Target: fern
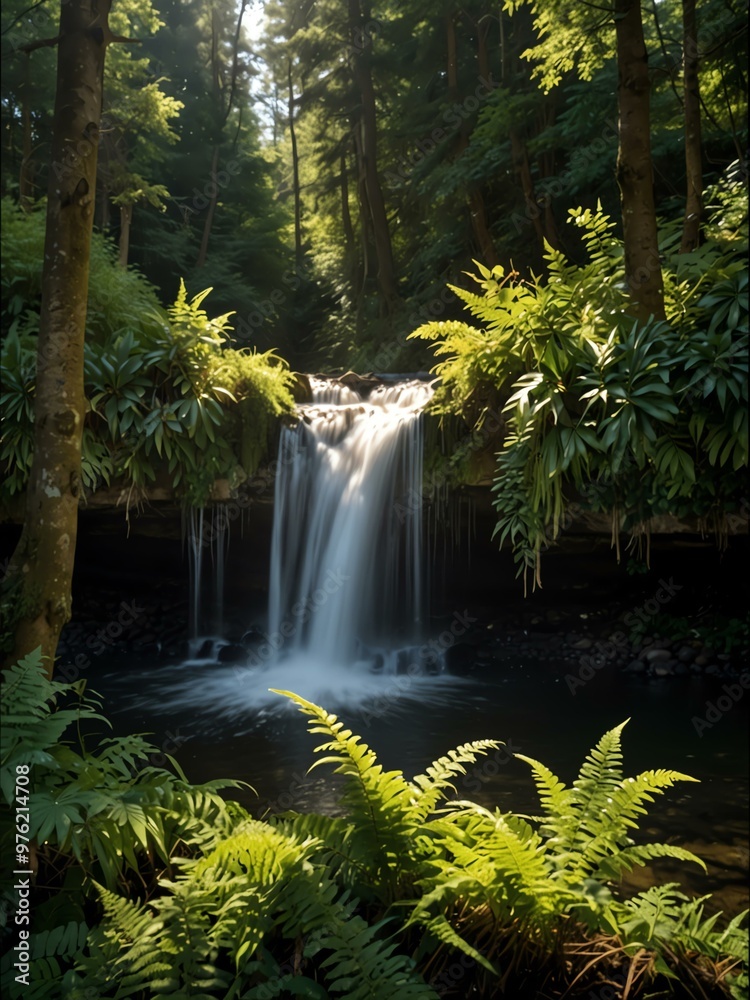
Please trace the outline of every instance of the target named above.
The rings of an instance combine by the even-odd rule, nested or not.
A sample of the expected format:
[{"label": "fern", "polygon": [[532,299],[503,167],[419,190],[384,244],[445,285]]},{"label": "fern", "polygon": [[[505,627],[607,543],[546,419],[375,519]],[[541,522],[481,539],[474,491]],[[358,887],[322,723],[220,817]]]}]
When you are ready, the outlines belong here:
[{"label": "fern", "polygon": [[[621,740],[624,723],[605,734],[588,754],[575,781],[567,788],[548,767],[526,756],[542,802],[540,817],[519,816],[453,798],[456,777],[498,741],[479,740],[450,751],[409,782],[400,771],[384,771],[372,749],[323,708],[289,694],[324,741],[317,751],[344,779],[344,817],[284,815],[266,823],[219,799],[220,781],[196,786],[164,770],[138,766],[151,747],[139,737],[106,740],[94,751],[62,742],[69,722],[99,707],[79,689],[47,681],[35,656],[12,673],[1,704],[12,734],[4,748],[4,763],[20,753],[26,730],[34,736],[39,762],[33,770],[36,832],[44,880],[54,882],[65,870],[63,904],[50,899],[36,910],[44,928],[31,939],[34,986],[24,996],[152,997],[205,1000],[284,997],[432,1000],[438,995],[419,973],[425,962],[435,975],[456,951],[478,964],[471,982],[499,982],[501,990],[528,989],[537,969],[559,968],[562,983],[575,982],[577,951],[566,951],[566,941],[578,934],[587,949],[608,939],[612,954],[638,955],[638,977],[665,982],[710,966],[715,979],[738,998],[747,994],[746,915],[719,930],[719,916],[704,917],[703,900],[690,901],[672,884],[654,887],[624,901],[613,883],[634,866],[662,856],[702,863],[678,845],[634,844],[630,837],[653,798],[687,776],[662,768],[623,778]],[[82,903],[92,886],[103,915],[89,930]],[[121,897],[135,876],[146,889],[138,900]],[[10,957],[5,956],[2,978],[14,988]],[[62,700],[69,692],[80,696],[77,710]],[[66,902],[71,889],[80,904]]]},{"label": "fern", "polygon": [[384,771],[375,754],[334,715],[290,692],[276,691],[291,699],[310,720],[308,724],[310,731],[330,737],[315,750],[328,755],[317,760],[313,766],[329,763],[346,778],[341,801],[349,810],[349,822],[346,828],[338,824],[335,842],[326,841],[327,847],[337,850],[354,884],[358,884],[357,876],[366,873],[368,885],[390,901],[421,868],[423,839],[430,836],[430,828],[423,826],[439,801],[454,789],[451,779],[465,770],[464,764],[474,762],[478,756],[498,747],[498,741],[485,740],[463,745],[432,764],[425,773],[408,782],[401,771]]},{"label": "fern", "polygon": [[424,822],[436,808],[438,803],[450,792],[456,791],[451,779],[467,772],[463,764],[476,762],[479,756],[504,745],[494,740],[480,740],[462,745],[432,763],[426,770],[425,774],[415,776],[411,782],[414,795],[412,818],[415,823]]},{"label": "fern", "polygon": [[294,701],[303,713],[310,717],[309,730],[327,736],[328,740],[316,748],[316,752],[328,754],[316,761],[313,767],[328,763],[335,765],[334,771],[346,777],[342,800],[349,810],[352,824],[351,839],[356,853],[369,859],[371,882],[383,885],[386,896],[392,896],[400,867],[410,854],[410,840],[414,827],[411,810],[414,791],[400,771],[384,771],[373,752],[336,717],[308,701],[289,692],[277,691]]},{"label": "fern", "polygon": [[[303,996],[326,995],[312,988],[306,976],[297,982],[266,956],[265,945],[275,933],[290,941],[305,939],[304,958],[318,960],[319,970],[331,994],[365,998],[411,997],[415,1000],[434,1000],[435,995],[414,972],[413,963],[380,936],[384,923],[369,924],[355,913],[356,900],[343,893],[322,867],[310,861],[317,843],[309,838],[301,841],[259,821],[247,820],[177,881],[161,881],[166,894],[147,906],[120,899],[99,886],[106,918],[91,938],[92,953],[79,964],[86,986],[115,987],[115,1000],[148,986],[151,996],[213,996],[212,991],[253,986],[245,996],[275,996],[282,988]],[[230,975],[217,960],[219,955],[229,955],[234,970]],[[265,980],[261,986],[252,982],[260,977]]]}]

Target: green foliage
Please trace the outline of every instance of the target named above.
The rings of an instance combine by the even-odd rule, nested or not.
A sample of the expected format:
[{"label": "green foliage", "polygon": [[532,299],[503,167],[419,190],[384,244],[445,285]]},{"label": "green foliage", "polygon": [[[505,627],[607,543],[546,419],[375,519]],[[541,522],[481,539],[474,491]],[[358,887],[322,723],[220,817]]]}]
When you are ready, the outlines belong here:
[{"label": "green foliage", "polygon": [[673,253],[674,234],[666,233],[665,244],[669,265],[664,267],[668,322],[637,324],[628,315],[622,268],[622,253],[606,215],[579,210],[571,212],[572,220],[582,230],[589,263],[574,265],[560,252],[548,250],[549,279],[516,284],[497,267],[491,272],[479,264],[481,296],[455,288],[482,328],[462,323],[434,323],[418,328],[411,336],[436,342],[436,353],[446,359],[435,368],[443,383],[435,405],[438,412],[460,412],[489,386],[504,395],[510,427],[498,460],[494,490],[499,540],[513,547],[520,572],[538,582],[541,551],[555,540],[566,517],[567,498],[577,493],[577,503],[612,512],[614,535],[622,529],[643,533],[651,517],[667,513],[717,521],[735,509],[742,495],[742,475],[748,455],[746,352],[748,345],[747,274],[737,250],[709,242],[692,254]]},{"label": "green foliage", "polygon": [[750,615],[730,618],[724,615],[709,615],[697,621],[660,613],[650,619],[634,622],[630,628],[631,641],[640,641],[648,633],[655,637],[683,641],[688,637],[695,639],[718,652],[727,653],[739,653],[750,648]]},{"label": "green foliage", "polygon": [[425,823],[440,801],[454,790],[452,778],[465,772],[465,766],[500,745],[495,741],[485,740],[463,745],[431,765],[424,774],[407,781],[401,771],[383,771],[374,753],[334,715],[290,692],[278,692],[292,699],[310,719],[310,732],[324,734],[329,739],[316,749],[324,755],[312,765],[335,764],[335,771],[346,778],[342,800],[351,818],[345,825],[335,821],[307,830],[308,816],[294,820],[291,828],[297,833],[308,832],[312,835],[323,836],[335,851],[345,879],[359,895],[376,896],[386,903],[412,891],[411,884],[420,870],[429,843],[425,840]]},{"label": "green foliage", "polygon": [[[166,770],[147,763],[160,750],[139,736],[100,739],[95,751],[87,749],[82,732],[90,732],[96,722],[107,724],[96,699],[85,693],[85,681],[70,685],[48,679],[37,650],[5,672],[0,707],[2,734],[0,745],[0,786],[4,803],[0,833],[0,847],[7,858],[17,853],[19,843],[26,845],[38,877],[31,940],[31,981],[38,997],[50,996],[50,980],[59,984],[65,969],[81,952],[91,925],[82,908],[95,880],[114,890],[146,885],[171,869],[174,855],[198,849],[229,827],[228,811],[217,790],[237,782],[213,782],[198,787]],[[3,959],[2,974],[11,988],[11,996],[19,995],[10,954]],[[21,830],[9,805],[28,805],[28,818]],[[28,774],[29,784],[15,787],[18,772]]]},{"label": "green foliage", "polygon": [[[301,996],[317,1000],[428,1000],[439,995],[429,982],[459,952],[478,964],[465,984],[487,996],[570,987],[579,974],[604,982],[615,958],[633,963],[635,997],[652,987],[665,996],[678,981],[687,997],[698,970],[709,970],[722,995],[746,996],[747,947],[743,914],[719,929],[719,915],[704,916],[705,899],[689,900],[671,883],[621,899],[616,884],[627,870],[662,856],[702,863],[679,845],[636,843],[631,839],[652,798],[688,776],[659,768],[628,778],[622,774],[621,725],[606,733],[589,754],[569,788],[547,768],[527,756],[539,793],[542,815],[530,818],[454,799],[456,778],[498,742],[474,741],[446,754],[409,782],[400,771],[384,771],[370,747],[327,710],[287,692],[309,721],[309,729],[324,737],[316,764],[330,764],[344,779],[341,817],[287,814],[266,823],[218,797],[219,782],[198,786],[144,761],[154,749],[139,737],[100,740],[95,750],[86,748],[81,734],[104,719],[82,686],[48,681],[36,652],[9,671],[2,693],[3,739],[0,758],[3,797],[18,804],[15,780],[18,763],[28,766],[31,825],[28,836],[35,867],[30,989],[15,982],[10,952],[3,960],[2,975],[11,997],[60,998],[192,997],[221,1000]],[[16,830],[8,809],[4,810],[2,848],[11,854]]]},{"label": "green foliage", "polygon": [[[229,314],[211,319],[201,306],[210,288],[189,300],[183,283],[174,304],[165,313],[159,309],[152,290],[137,274],[117,266],[103,243],[93,271],[89,315],[90,332],[85,348],[85,389],[89,404],[82,445],[82,480],[89,491],[114,482],[137,493],[161,477],[188,503],[205,504],[215,479],[228,478],[233,486],[252,473],[269,452],[279,417],[293,410],[292,379],[284,362],[272,351],[261,354],[229,347]],[[33,406],[38,320],[35,285],[40,271],[39,213],[26,217],[9,209],[3,202],[3,212],[11,221],[10,233],[4,235],[3,282],[15,292],[6,300],[7,333],[2,350],[4,429],[0,457],[7,475],[3,488],[10,497],[23,490],[31,464],[33,444]],[[111,290],[111,300],[102,293],[104,288]]]}]

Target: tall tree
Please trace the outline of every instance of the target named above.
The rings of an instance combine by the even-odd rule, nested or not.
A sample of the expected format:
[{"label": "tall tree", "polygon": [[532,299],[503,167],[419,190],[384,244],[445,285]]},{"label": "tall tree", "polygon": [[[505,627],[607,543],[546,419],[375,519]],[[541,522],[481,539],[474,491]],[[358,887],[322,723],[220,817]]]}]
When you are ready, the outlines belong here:
[{"label": "tall tree", "polygon": [[60,631],[71,614],[71,584],[76,543],[80,489],[81,443],[85,406],[83,383],[83,357],[91,235],[92,229],[105,54],[108,43],[113,39],[108,22],[111,0],[68,0],[62,3],[57,44],[57,78],[46,229],[35,399],[34,455],[27,492],[24,526],[7,574],[7,583],[17,598],[13,660],[40,646],[51,676]]},{"label": "tall tree", "polygon": [[615,24],[617,43],[619,129],[617,176],[621,196],[626,278],[634,301],[636,314],[645,320],[650,315],[664,319],[664,292],[658,245],[650,130],[650,86],[647,55],[643,31],[640,0],[615,0]]},{"label": "tall tree", "polygon": [[[640,0],[614,0],[613,5],[580,3],[576,0],[560,0],[547,4],[530,0],[538,43],[523,54],[538,64],[535,71],[547,91],[559,83],[564,73],[574,71],[584,80],[591,79],[598,68],[612,56],[610,26],[615,27],[615,52],[618,74],[618,148],[616,173],[620,194],[626,277],[632,297],[634,314],[643,319],[649,316],[664,318],[663,282],[659,254],[654,192],[654,178],[651,154],[650,83]],[[514,10],[525,1],[505,0],[506,8]]]},{"label": "tall tree", "polygon": [[[218,174],[222,144],[225,140],[224,130],[233,108],[238,88],[242,23],[247,6],[248,0],[241,0],[227,58],[225,34],[226,19],[215,3],[210,6],[210,58],[212,89],[216,118],[210,175],[212,187],[199,250],[195,267],[202,268],[205,264],[219,196]],[[233,144],[236,149],[236,134]]]},{"label": "tall tree", "polygon": [[703,184],[700,95],[699,86],[699,55],[695,0],[682,0],[683,36],[684,123],[687,196],[681,246],[681,252],[689,252],[699,245],[703,210]]},{"label": "tall tree", "polygon": [[359,112],[356,126],[358,133],[357,144],[377,257],[377,275],[386,309],[390,312],[399,296],[394,264],[390,233],[383,192],[378,169],[378,133],[376,103],[372,69],[372,50],[373,36],[368,32],[372,19],[369,0],[348,0],[350,41],[349,56],[352,66],[353,77],[359,100]]}]

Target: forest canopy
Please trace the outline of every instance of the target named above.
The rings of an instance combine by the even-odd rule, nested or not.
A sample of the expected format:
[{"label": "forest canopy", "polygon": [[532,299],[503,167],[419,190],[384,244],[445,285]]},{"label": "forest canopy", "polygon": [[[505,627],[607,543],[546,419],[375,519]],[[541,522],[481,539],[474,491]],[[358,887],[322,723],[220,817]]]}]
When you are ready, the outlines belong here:
[{"label": "forest canopy", "polygon": [[[181,278],[192,296],[212,285],[214,309],[235,312],[235,337],[242,346],[277,349],[298,369],[345,367],[408,371],[428,365],[428,354],[405,337],[421,321],[460,318],[461,304],[445,284],[463,285],[472,260],[512,267],[524,277],[547,272],[546,243],[580,262],[586,254],[577,229],[565,223],[570,208],[595,209],[599,202],[622,233],[617,180],[618,120],[615,20],[605,7],[564,0],[544,4],[402,3],[275,0],[265,4],[262,35],[247,35],[248,5],[224,0],[123,0],[112,7],[113,29],[139,43],[111,46],[106,65],[95,226],[119,245],[120,260],[143,270],[165,303],[175,300]],[[648,62],[655,213],[662,224],[683,220],[688,189],[685,119],[692,86],[683,73],[686,52],[697,60],[702,202],[741,216],[746,182],[746,30],[742,5],[707,0],[693,9],[695,36],[690,36],[683,3],[643,4],[643,28]],[[3,192],[26,205],[46,196],[54,96],[55,47],[35,44],[56,35],[57,4],[3,4]],[[739,180],[742,196],[727,205],[726,190]]]}]

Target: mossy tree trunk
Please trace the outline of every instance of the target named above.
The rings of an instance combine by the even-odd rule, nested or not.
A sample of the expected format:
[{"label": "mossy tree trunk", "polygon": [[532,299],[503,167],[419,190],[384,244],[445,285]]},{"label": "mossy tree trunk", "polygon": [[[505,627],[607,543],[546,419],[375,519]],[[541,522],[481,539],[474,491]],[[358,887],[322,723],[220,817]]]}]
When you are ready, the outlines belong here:
[{"label": "mossy tree trunk", "polygon": [[615,18],[617,45],[619,132],[617,175],[621,196],[626,277],[635,306],[634,311],[640,320],[653,315],[658,319],[665,318],[663,284],[659,254],[653,186],[653,172],[650,145],[650,86],[647,54],[644,40],[640,0],[615,0]]},{"label": "mossy tree trunk", "polygon": [[66,0],[61,5],[56,91],[42,284],[43,289],[38,344],[35,402],[34,455],[27,492],[24,527],[6,578],[13,604],[14,637],[10,663],[40,646],[51,676],[60,631],[70,617],[72,576],[76,541],[80,489],[81,443],[85,406],[83,383],[84,338],[104,62],[107,43],[112,39],[108,24],[111,0]]}]

